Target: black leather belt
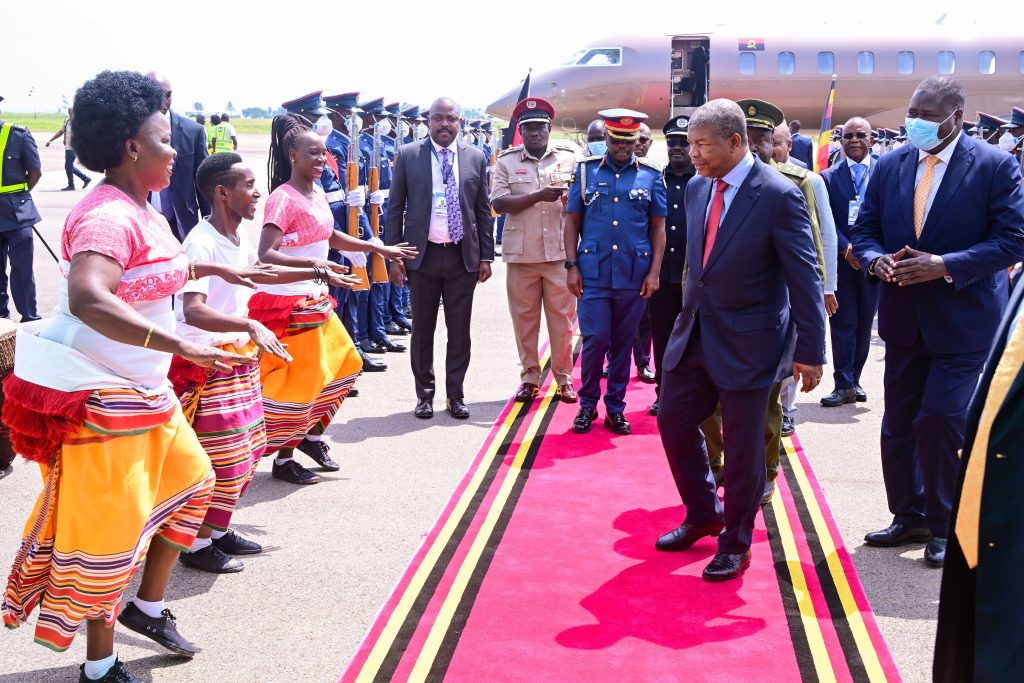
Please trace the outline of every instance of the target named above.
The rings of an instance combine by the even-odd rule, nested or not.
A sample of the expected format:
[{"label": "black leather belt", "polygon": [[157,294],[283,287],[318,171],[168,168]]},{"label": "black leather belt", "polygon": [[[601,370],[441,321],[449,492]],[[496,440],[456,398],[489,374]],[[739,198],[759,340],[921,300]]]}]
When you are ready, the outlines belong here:
[{"label": "black leather belt", "polygon": [[449,248],[457,246],[456,243],[452,242],[437,243],[437,242],[428,241],[428,246],[433,246],[441,248]]}]

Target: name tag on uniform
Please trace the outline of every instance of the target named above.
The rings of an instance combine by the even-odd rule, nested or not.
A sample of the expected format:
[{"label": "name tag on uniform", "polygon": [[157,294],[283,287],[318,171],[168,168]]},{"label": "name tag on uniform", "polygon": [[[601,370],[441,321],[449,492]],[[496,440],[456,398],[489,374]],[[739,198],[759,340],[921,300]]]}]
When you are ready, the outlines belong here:
[{"label": "name tag on uniform", "polygon": [[850,200],[848,208],[848,225],[852,227],[855,223],[859,214],[862,202],[858,200]]},{"label": "name tag on uniform", "polygon": [[433,201],[434,213],[437,215],[446,217],[448,214],[447,203],[445,193],[441,191],[435,191],[433,194]]},{"label": "name tag on uniform", "polygon": [[520,175],[525,175],[528,173],[528,169],[524,168],[519,168],[515,169],[515,174]]}]

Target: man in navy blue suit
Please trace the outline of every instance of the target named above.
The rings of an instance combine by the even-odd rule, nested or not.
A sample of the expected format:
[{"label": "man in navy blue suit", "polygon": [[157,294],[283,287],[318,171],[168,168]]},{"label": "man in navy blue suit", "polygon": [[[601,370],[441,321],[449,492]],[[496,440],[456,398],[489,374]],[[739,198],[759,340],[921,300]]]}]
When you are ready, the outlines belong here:
[{"label": "man in navy blue suit", "polygon": [[790,157],[800,160],[806,168],[813,169],[813,145],[812,140],[808,137],[800,134],[801,124],[799,120],[793,120],[789,122],[789,127],[792,137],[792,148],[790,153]]},{"label": "man in navy blue suit", "polygon": [[[693,178],[686,188],[687,226],[687,269],[683,305],[665,351],[658,423],[669,465],[686,510],[685,522],[656,541],[659,550],[685,550],[703,536],[718,536],[718,552],[702,573],[707,580],[725,580],[740,576],[749,563],[753,525],[765,486],[764,417],[771,388],[792,367],[806,393],[820,382],[824,357],[824,310],[821,281],[806,203],[796,185],[749,153],[745,114],[735,102],[715,99],[694,111],[689,123],[690,154],[700,178]],[[718,497],[700,424],[711,415],[720,400],[724,424],[726,508]]]},{"label": "man in navy blue suit", "polygon": [[966,410],[1009,297],[1007,267],[1024,258],[1024,196],[1016,160],[996,147],[971,139],[961,131],[965,94],[961,83],[949,77],[932,77],[922,82],[911,97],[906,122],[908,145],[879,158],[852,234],[853,251],[871,279],[882,280],[879,307],[879,334],[886,343],[885,374],[885,409],[881,431],[882,468],[893,525],[865,536],[867,544],[887,547],[926,541],[925,560],[933,566],[942,566],[958,468],[957,451],[963,444]]},{"label": "man in navy blue suit", "polygon": [[209,155],[205,128],[192,120],[180,116],[170,109],[172,101],[172,88],[167,78],[158,72],[149,72],[146,77],[159,83],[164,91],[164,99],[161,111],[169,120],[171,128],[171,145],[177,152],[169,186],[158,193],[152,193],[150,203],[166,217],[173,232],[181,242],[202,217],[211,214],[211,206],[198,190],[195,180],[199,165]]},{"label": "man in navy blue suit", "polygon": [[878,284],[863,277],[862,266],[853,251],[850,234],[863,202],[868,181],[876,167],[878,161],[871,156],[871,125],[863,117],[853,117],[843,127],[842,140],[843,158],[821,174],[829,194],[829,201],[837,230],[838,244],[838,287],[836,293],[839,309],[829,318],[834,370],[834,391],[820,400],[823,407],[836,407],[844,404],[867,400],[867,396],[860,384],[861,373],[867,360],[878,299]]}]

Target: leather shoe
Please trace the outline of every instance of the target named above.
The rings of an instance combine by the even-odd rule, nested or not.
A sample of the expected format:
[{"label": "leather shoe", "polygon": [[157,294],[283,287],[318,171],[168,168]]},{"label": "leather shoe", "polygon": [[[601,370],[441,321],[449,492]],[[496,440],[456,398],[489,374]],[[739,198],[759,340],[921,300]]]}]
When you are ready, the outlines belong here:
[{"label": "leather shoe", "polygon": [[198,650],[193,644],[179,634],[176,628],[176,620],[170,610],[165,608],[162,612],[160,617],[151,618],[129,601],[118,617],[118,621],[127,628],[151,639],[168,649],[180,655],[191,658],[195,655]]},{"label": "leather shoe", "polygon": [[867,402],[867,395],[863,388],[858,384],[854,388],[857,403],[858,402]]},{"label": "leather shoe", "polygon": [[410,319],[405,319],[399,318],[394,321],[400,329],[404,330],[404,335],[412,332],[413,327],[412,323]]},{"label": "leather shoe", "polygon": [[782,425],[781,436],[788,436],[792,435],[795,431],[795,420],[791,416],[783,415],[782,421]]},{"label": "leather shoe", "polygon": [[376,341],[368,340],[366,341],[360,342],[360,346],[364,353],[382,354],[387,352],[387,348],[382,344]]},{"label": "leather shoe", "polygon": [[233,555],[253,555],[261,553],[263,549],[261,545],[251,540],[245,538],[237,534],[229,528],[223,537],[213,539],[213,545],[226,553]]},{"label": "leather shoe", "polygon": [[717,553],[710,563],[703,569],[703,578],[708,581],[724,581],[740,577],[749,565],[751,560],[751,551],[749,549],[741,554]]},{"label": "leather shoe", "polygon": [[637,376],[641,382],[649,384],[655,383],[655,373],[651,370],[647,364],[637,367]]},{"label": "leather shoe", "polygon": [[456,419],[468,419],[470,416],[470,411],[462,399],[449,399],[447,403],[447,410],[451,416]]},{"label": "leather shoe", "polygon": [[290,483],[301,485],[315,484],[321,480],[320,476],[298,464],[295,460],[290,458],[284,464],[279,465],[275,462],[272,467],[272,476]]},{"label": "leather shoe", "polygon": [[345,397],[348,398],[355,398],[359,396],[359,388],[351,387]]},{"label": "leather shoe", "polygon": [[408,330],[404,328],[393,322],[391,322],[385,325],[385,331],[387,335],[401,336],[408,335]]},{"label": "leather shoe", "polygon": [[649,408],[649,414],[653,416],[658,416],[660,409],[660,401],[655,401]]},{"label": "leather shoe", "polygon": [[540,392],[538,385],[526,382],[520,386],[513,399],[518,402],[525,402],[537,398]]},{"label": "leather shoe", "polygon": [[179,560],[186,566],[202,571],[215,574],[234,573],[242,571],[244,567],[243,563],[239,560],[229,556],[215,545],[210,545],[196,551],[182,552],[179,556]]},{"label": "leather shoe", "polygon": [[708,536],[715,537],[719,535],[724,527],[723,522],[711,522],[699,525],[685,522],[683,524],[658,538],[655,544],[656,549],[664,551],[681,551],[690,547],[701,538]]},{"label": "leather shoe", "polygon": [[419,400],[414,411],[414,415],[418,418],[423,419],[428,419],[433,417],[433,411],[432,402],[428,399],[422,399],[424,400]]},{"label": "leather shoe", "polygon": [[772,478],[766,481],[766,483],[760,503],[762,506],[770,503],[774,496],[776,488],[775,482]]},{"label": "leather shoe", "polygon": [[627,435],[631,434],[631,426],[624,416],[623,412],[608,412],[604,420],[604,425],[614,433],[621,435]]},{"label": "leather shoe", "polygon": [[824,407],[837,407],[849,403],[853,403],[857,400],[855,391],[852,387],[847,389],[837,389],[827,396],[820,399],[820,404]]},{"label": "leather shoe", "polygon": [[578,402],[579,398],[577,393],[572,385],[573,384],[563,384],[565,385],[560,385],[556,393],[557,397],[564,403],[574,404]]},{"label": "leather shoe", "polygon": [[924,556],[926,563],[934,567],[942,567],[944,564],[947,542],[947,538],[933,537],[931,541],[926,545]]},{"label": "leather shoe", "polygon": [[382,362],[369,357],[364,353],[359,353],[363,363],[362,371],[367,372],[382,372],[387,370],[388,366]]},{"label": "leather shoe", "polygon": [[867,544],[880,547],[893,547],[929,541],[932,537],[932,533],[929,529],[921,527],[910,527],[895,523],[882,530],[871,532],[865,535],[864,539]]},{"label": "leather shoe", "polygon": [[598,416],[597,409],[581,407],[578,412],[573,422],[572,429],[574,433],[581,434],[589,431],[593,422]]},{"label": "leather shoe", "polygon": [[387,352],[405,352],[407,347],[404,344],[396,343],[386,337],[380,340],[375,340],[374,343],[381,347]]}]

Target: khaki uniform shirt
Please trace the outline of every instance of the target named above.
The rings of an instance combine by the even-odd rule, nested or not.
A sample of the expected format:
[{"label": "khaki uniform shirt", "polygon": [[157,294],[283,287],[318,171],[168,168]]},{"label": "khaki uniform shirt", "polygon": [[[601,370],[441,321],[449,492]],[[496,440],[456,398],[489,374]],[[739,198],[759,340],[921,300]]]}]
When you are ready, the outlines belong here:
[{"label": "khaki uniform shirt", "polygon": [[[502,259],[509,263],[542,263],[566,260],[563,236],[565,214],[561,201],[539,202],[522,211],[508,214],[505,220],[502,242]],[[559,142],[550,142],[547,152],[539,159],[530,155],[523,146],[515,146],[501,153],[494,168],[494,182],[491,196],[492,200],[503,196],[531,194],[553,183],[568,187],[577,154],[572,146]]]},{"label": "khaki uniform shirt", "polygon": [[812,230],[812,235],[816,251],[818,267],[823,285],[826,281],[826,273],[824,253],[816,199],[810,179],[806,176],[811,172],[807,170],[788,163],[779,164],[773,160],[770,165],[792,181],[800,190],[804,197]]}]

